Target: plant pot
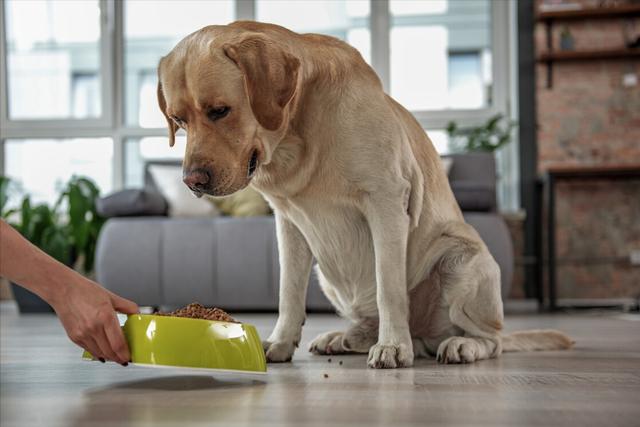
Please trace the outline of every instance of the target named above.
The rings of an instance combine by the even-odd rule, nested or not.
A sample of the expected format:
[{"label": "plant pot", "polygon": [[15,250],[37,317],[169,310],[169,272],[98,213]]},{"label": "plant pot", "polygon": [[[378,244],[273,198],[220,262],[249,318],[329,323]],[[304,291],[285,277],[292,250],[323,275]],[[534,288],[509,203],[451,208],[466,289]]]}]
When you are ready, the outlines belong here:
[{"label": "plant pot", "polygon": [[13,294],[18,306],[20,313],[53,313],[54,311],[51,306],[37,295],[14,283],[11,282]]}]

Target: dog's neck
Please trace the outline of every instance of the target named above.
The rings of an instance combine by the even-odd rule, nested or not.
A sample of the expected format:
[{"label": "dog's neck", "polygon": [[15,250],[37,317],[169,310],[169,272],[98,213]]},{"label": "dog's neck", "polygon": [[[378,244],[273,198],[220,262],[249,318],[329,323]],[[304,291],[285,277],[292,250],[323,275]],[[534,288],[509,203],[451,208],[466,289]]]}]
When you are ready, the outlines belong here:
[{"label": "dog's neck", "polygon": [[[285,129],[282,135],[278,135],[269,163],[261,166],[253,181],[253,185],[260,191],[268,195],[290,198],[303,191],[324,163],[320,156],[330,152],[319,147],[333,144],[350,124],[341,119],[342,112],[354,98],[353,92],[361,85],[382,87],[380,80],[373,70],[361,59],[358,52],[339,41],[329,40],[329,45],[320,45],[316,43],[302,44],[293,53],[302,61],[295,94],[287,108]],[[362,96],[367,91],[359,91],[358,95]],[[274,138],[272,133],[264,138]]]}]

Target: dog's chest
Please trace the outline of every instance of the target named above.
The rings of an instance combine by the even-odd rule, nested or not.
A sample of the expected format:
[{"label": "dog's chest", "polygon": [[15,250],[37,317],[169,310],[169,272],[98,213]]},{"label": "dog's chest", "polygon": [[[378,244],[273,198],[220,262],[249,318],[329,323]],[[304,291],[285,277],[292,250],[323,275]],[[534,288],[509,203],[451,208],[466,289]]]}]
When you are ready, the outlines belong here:
[{"label": "dog's chest", "polygon": [[276,207],[280,213],[296,225],[304,236],[324,276],[336,287],[366,286],[370,285],[375,287],[375,261],[372,240],[370,230],[363,216],[355,207],[336,203],[306,203],[302,200],[289,200]]}]

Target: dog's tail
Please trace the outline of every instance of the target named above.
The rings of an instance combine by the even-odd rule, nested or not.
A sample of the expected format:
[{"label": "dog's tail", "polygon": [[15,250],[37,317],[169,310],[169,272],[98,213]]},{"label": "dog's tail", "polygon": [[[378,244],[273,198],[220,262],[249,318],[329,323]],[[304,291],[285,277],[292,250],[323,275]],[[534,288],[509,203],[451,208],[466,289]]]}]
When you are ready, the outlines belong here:
[{"label": "dog's tail", "polygon": [[565,334],[556,330],[531,330],[527,331],[518,331],[502,336],[502,344],[504,352],[520,352],[552,350],[563,350],[571,348],[576,343]]}]

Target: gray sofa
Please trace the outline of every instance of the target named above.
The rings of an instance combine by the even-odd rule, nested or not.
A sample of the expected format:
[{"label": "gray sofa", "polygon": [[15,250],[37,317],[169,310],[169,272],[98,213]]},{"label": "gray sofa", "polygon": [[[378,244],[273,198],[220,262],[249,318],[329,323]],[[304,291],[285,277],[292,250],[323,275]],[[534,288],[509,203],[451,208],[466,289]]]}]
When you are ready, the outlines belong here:
[{"label": "gray sofa", "polygon": [[[170,308],[196,301],[206,305],[215,305],[230,310],[277,310],[279,267],[274,217],[235,218],[225,217],[194,219],[181,219],[158,216],[109,218],[101,232],[96,251],[96,272],[98,282],[107,288],[142,305]],[[496,213],[495,166],[493,155],[481,153],[452,155],[453,164],[449,174],[450,183],[467,221],[476,228],[500,266],[502,273],[502,292],[503,298],[509,293],[513,269],[513,251],[509,233],[503,218]],[[331,311],[331,306],[322,293],[312,274],[308,293],[307,308],[311,311]]]}]

